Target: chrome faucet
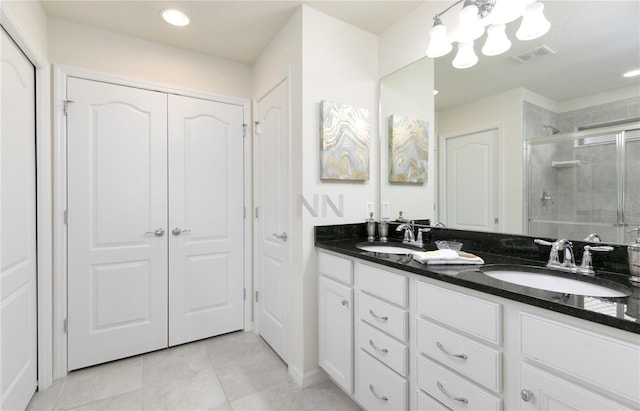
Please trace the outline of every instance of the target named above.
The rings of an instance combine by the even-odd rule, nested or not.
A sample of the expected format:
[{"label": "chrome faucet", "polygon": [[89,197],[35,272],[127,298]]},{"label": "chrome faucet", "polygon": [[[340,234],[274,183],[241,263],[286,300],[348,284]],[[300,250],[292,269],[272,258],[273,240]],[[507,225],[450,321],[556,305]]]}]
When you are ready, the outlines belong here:
[{"label": "chrome faucet", "polygon": [[[548,262],[546,266],[549,268],[576,273],[577,269],[575,262],[575,257],[572,243],[565,239],[560,239],[553,242],[543,241],[545,240],[535,239],[534,243],[547,246],[551,246],[551,249]],[[559,252],[564,252],[563,260],[561,263],[559,257]]]},{"label": "chrome faucet", "polygon": [[411,243],[415,242],[413,222],[411,221],[408,223],[403,223],[399,225],[396,229],[396,231],[400,231],[404,230],[404,236],[403,243]]},{"label": "chrome faucet", "polygon": [[594,251],[603,252],[608,251],[612,251],[615,249],[610,246],[595,246],[585,245],[582,260],[580,266],[576,270],[577,273],[588,275],[595,275],[592,263],[592,256],[591,252]]}]

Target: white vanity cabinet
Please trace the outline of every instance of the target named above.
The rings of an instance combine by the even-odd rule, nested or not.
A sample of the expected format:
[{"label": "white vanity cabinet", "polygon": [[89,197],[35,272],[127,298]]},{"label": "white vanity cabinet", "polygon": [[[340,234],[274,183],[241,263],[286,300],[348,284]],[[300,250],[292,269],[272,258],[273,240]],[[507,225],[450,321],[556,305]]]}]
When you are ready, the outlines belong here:
[{"label": "white vanity cabinet", "polygon": [[417,395],[425,393],[452,410],[464,409],[469,410],[502,410],[502,401],[500,394],[502,383],[502,354],[500,347],[502,340],[502,306],[496,303],[421,281],[416,281],[416,361]]},{"label": "white vanity cabinet", "polygon": [[376,264],[320,251],[320,315],[320,366],[366,410],[525,410],[529,411],[560,410],[640,410],[640,335],[435,279]]},{"label": "white vanity cabinet", "polygon": [[357,298],[357,323],[358,333],[357,344],[358,350],[357,387],[358,402],[368,410],[407,410],[409,405],[408,396],[409,351],[408,344],[409,333],[408,326],[409,313],[408,308],[409,281],[407,276],[356,261],[355,265]]},{"label": "white vanity cabinet", "polygon": [[352,394],[354,386],[354,357],[353,298],[353,262],[349,259],[322,252],[319,252],[319,272],[318,287],[319,311],[318,315],[319,327],[319,365],[348,393]]},{"label": "white vanity cabinet", "polygon": [[[599,332],[598,326],[590,330],[579,328],[558,316],[542,315],[534,314],[525,308],[520,311],[521,357],[520,369],[521,399],[521,410],[563,410],[568,408],[578,410],[640,410],[640,337],[634,338],[635,342],[616,338],[608,333]],[[626,406],[616,401],[617,398],[634,406]]]}]

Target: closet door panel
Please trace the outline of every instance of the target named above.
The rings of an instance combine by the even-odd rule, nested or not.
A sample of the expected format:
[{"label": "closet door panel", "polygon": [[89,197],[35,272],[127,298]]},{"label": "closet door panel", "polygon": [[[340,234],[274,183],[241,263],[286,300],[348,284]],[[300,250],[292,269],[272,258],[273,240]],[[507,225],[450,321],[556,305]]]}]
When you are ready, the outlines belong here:
[{"label": "closet door panel", "polygon": [[167,347],[167,235],[161,230],[167,231],[167,167],[166,94],[76,78],[69,78],[67,93],[70,102],[67,120],[68,128],[68,320],[68,364],[70,370]]},{"label": "closet door panel", "polygon": [[243,237],[244,227],[243,170],[243,107],[235,105],[172,95],[169,99],[169,224],[171,229],[169,263],[169,345],[175,345],[238,330],[243,328]]}]

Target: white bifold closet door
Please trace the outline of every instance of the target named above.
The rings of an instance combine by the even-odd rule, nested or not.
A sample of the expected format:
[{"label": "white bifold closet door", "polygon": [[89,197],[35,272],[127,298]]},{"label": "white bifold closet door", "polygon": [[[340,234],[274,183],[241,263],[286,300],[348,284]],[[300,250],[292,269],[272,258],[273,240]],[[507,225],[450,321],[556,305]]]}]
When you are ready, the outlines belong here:
[{"label": "white bifold closet door", "polygon": [[67,120],[68,132],[68,366],[70,370],[150,351],[243,328],[243,268],[242,264],[243,218],[242,107],[81,79],[69,78],[67,92],[70,102]]},{"label": "white bifold closet door", "polygon": [[0,174],[1,178],[0,203],[0,360],[0,410],[25,409],[36,389],[37,383],[37,346],[36,289],[37,256],[36,247],[36,173],[35,150],[36,133],[35,124],[35,68],[4,31],[0,27],[0,90],[1,94],[0,111]]}]

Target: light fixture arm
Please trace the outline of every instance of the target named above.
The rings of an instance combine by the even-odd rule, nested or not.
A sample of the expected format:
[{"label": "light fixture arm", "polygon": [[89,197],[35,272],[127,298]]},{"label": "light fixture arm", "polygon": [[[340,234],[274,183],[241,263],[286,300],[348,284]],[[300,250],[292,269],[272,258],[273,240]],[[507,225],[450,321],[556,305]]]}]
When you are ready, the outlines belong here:
[{"label": "light fixture arm", "polygon": [[464,2],[465,6],[470,4],[477,6],[479,11],[478,14],[480,18],[484,18],[490,13],[493,8],[495,4],[496,0],[459,0],[454,3],[439,13],[434,16],[434,20],[439,18],[453,8],[460,4]]}]

